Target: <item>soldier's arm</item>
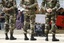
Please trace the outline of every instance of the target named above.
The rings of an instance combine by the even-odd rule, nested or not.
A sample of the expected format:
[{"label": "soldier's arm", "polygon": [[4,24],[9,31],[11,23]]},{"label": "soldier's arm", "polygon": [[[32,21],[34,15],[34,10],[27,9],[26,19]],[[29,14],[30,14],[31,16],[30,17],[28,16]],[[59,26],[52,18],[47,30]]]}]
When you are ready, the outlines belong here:
[{"label": "soldier's arm", "polygon": [[2,10],[4,13],[8,11],[8,10],[5,6],[5,2],[7,1],[3,0],[2,1],[1,3],[3,8],[2,9]]},{"label": "soldier's arm", "polygon": [[60,6],[59,1],[57,1],[56,6],[51,10],[57,10]]},{"label": "soldier's arm", "polygon": [[35,3],[26,7],[31,8],[38,6],[36,5],[38,5],[37,0],[35,0]]},{"label": "soldier's arm", "polygon": [[44,0],[41,5],[41,9],[46,10],[45,4]]},{"label": "soldier's arm", "polygon": [[26,8],[26,5],[24,4],[24,0],[21,0],[20,3],[20,5],[22,8]]},{"label": "soldier's arm", "polygon": [[20,6],[24,5],[23,4],[23,0],[20,1]]},{"label": "soldier's arm", "polygon": [[13,6],[9,8],[12,9],[13,9],[17,7],[16,2],[15,0],[13,2]]},{"label": "soldier's arm", "polygon": [[15,9],[16,7],[17,9],[16,1],[17,0],[14,0],[13,4]]}]

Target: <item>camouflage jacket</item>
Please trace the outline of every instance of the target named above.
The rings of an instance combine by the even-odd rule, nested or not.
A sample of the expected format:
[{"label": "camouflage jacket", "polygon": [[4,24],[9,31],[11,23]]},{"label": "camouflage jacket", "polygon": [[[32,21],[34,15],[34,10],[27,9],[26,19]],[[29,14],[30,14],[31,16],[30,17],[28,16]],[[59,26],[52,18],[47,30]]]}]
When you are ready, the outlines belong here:
[{"label": "camouflage jacket", "polygon": [[[32,10],[36,10],[37,0],[31,0],[25,1],[27,0],[21,0],[20,7],[21,5],[24,9],[23,5],[27,6],[28,8],[28,9]],[[26,9],[26,8],[25,7],[25,9]]]},{"label": "camouflage jacket", "polygon": [[60,7],[59,0],[43,0],[42,5],[41,4],[42,9],[46,10],[46,9],[50,8],[54,11],[55,11]]},{"label": "camouflage jacket", "polygon": [[[4,9],[6,8],[10,10],[8,11],[13,10],[16,8],[16,1],[14,0],[13,1],[7,0],[2,0],[2,4]],[[5,11],[6,13],[6,10]]]}]

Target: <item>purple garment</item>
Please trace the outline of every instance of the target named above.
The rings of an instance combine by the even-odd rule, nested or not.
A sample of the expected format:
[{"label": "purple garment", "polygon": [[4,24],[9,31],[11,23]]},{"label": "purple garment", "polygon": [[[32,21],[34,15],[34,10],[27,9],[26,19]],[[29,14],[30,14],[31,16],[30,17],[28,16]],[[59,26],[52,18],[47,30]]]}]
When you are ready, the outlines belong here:
[{"label": "purple garment", "polygon": [[16,20],[16,27],[17,29],[21,29],[22,28],[22,24],[20,20]]},{"label": "purple garment", "polygon": [[23,17],[24,19],[24,17],[22,12],[18,11],[18,14],[16,18],[17,18],[16,21],[16,28],[19,29],[23,28],[24,22],[23,24],[24,20]]},{"label": "purple garment", "polygon": [[20,11],[19,11],[17,16],[16,19],[17,17],[16,22],[16,27],[17,29],[21,29],[22,28],[22,24],[21,19]]}]

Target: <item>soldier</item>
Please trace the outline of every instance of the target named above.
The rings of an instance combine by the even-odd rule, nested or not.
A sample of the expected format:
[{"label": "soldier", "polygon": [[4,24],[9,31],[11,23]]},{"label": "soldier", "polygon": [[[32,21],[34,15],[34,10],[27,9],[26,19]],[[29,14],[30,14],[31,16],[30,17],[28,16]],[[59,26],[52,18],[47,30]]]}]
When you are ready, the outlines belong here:
[{"label": "soldier", "polygon": [[31,40],[36,40],[34,37],[35,24],[35,11],[37,10],[36,5],[37,7],[37,0],[21,0],[20,6],[23,6],[21,7],[25,9],[24,12],[24,28],[23,26],[24,32],[24,36],[25,36],[24,40],[29,40],[28,36],[27,38],[27,33],[28,27],[30,24],[31,34]]},{"label": "soldier", "polygon": [[50,28],[49,23],[50,25],[50,21],[51,21],[51,25],[52,37],[52,41],[59,41],[59,39],[56,39],[55,35],[56,31],[55,18],[56,20],[56,11],[59,7],[60,5],[59,4],[59,0],[43,0],[42,5],[42,10],[43,8],[46,12],[46,14],[45,12],[46,16],[45,20],[46,18],[45,27],[46,39],[44,40],[48,41],[48,35]]},{"label": "soldier", "polygon": [[9,29],[10,31],[10,40],[15,40],[17,39],[13,36],[13,32],[15,28],[15,23],[16,19],[15,21],[16,17],[14,16],[16,16],[15,12],[16,14],[15,9],[16,7],[15,0],[2,0],[3,7],[3,11],[6,15],[5,16],[5,37],[6,35],[5,39],[8,40],[9,39],[8,35]]}]

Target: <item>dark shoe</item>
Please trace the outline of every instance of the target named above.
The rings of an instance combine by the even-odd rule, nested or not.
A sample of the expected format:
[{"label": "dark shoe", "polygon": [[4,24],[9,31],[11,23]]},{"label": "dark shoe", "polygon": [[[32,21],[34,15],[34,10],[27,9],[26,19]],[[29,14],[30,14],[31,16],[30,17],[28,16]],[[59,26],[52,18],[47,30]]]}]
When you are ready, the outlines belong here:
[{"label": "dark shoe", "polygon": [[53,41],[59,41],[59,39],[55,39],[57,38],[53,39],[51,40]]},{"label": "dark shoe", "polygon": [[28,38],[26,33],[24,33],[25,38],[23,39],[25,40],[29,40],[29,38]]},{"label": "dark shoe", "polygon": [[24,40],[29,40],[29,38],[24,38]]},{"label": "dark shoe", "polygon": [[46,38],[45,41],[48,41],[48,38]]},{"label": "dark shoe", "polygon": [[10,40],[16,40],[16,38],[12,37],[10,37]]},{"label": "dark shoe", "polygon": [[56,39],[55,34],[51,35],[53,36],[52,41],[59,41],[59,39]]},{"label": "dark shoe", "polygon": [[29,40],[36,40],[36,38],[34,38],[34,34],[31,34],[31,39]]},{"label": "dark shoe", "polygon": [[18,39],[13,36],[13,32],[11,32],[10,35],[10,40],[15,40]]},{"label": "dark shoe", "polygon": [[4,39],[9,40],[9,38],[7,37]]},{"label": "dark shoe", "polygon": [[38,40],[36,38],[32,38],[29,40]]},{"label": "dark shoe", "polygon": [[44,37],[46,37],[45,41],[48,41],[48,34],[46,34],[46,36]]},{"label": "dark shoe", "polygon": [[8,34],[6,32],[5,34],[5,39],[8,40],[9,40]]}]

